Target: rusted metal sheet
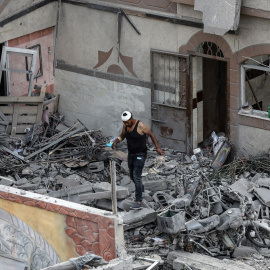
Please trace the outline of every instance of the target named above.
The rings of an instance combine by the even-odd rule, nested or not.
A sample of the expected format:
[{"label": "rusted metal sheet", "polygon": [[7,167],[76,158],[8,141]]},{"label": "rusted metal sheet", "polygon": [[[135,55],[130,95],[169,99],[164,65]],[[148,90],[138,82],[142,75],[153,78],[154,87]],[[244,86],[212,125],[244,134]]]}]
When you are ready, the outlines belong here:
[{"label": "rusted metal sheet", "polygon": [[181,151],[182,152],[187,152],[188,148],[188,134],[190,133],[187,127],[189,127],[188,108],[189,104],[188,99],[188,90],[189,60],[187,55],[182,55],[175,53],[171,53],[162,51],[152,50],[151,53],[151,88],[152,122],[152,129],[159,143],[163,147],[170,147]]}]

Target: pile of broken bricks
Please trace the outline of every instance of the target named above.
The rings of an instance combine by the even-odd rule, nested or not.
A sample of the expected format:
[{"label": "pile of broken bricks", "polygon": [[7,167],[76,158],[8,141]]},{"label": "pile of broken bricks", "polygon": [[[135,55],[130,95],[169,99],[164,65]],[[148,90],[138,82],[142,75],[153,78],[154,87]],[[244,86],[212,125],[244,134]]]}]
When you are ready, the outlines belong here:
[{"label": "pile of broken bricks", "polygon": [[[0,145],[0,184],[14,187],[98,208],[112,211],[111,190],[111,178],[109,160],[116,161],[116,191],[118,215],[123,218],[126,247],[129,254],[134,255],[134,269],[145,269],[153,264],[153,260],[158,262],[160,269],[194,269],[196,265],[196,259],[186,252],[175,250],[175,241],[173,233],[161,229],[158,223],[158,217],[179,199],[184,197],[186,188],[195,179],[200,179],[220,188],[228,188],[254,200],[257,212],[260,217],[269,220],[270,195],[270,154],[261,155],[255,162],[240,159],[224,165],[218,171],[212,166],[215,156],[211,147],[201,147],[200,155],[189,156],[174,149],[164,149],[164,156],[158,156],[154,148],[149,146],[147,158],[143,172],[142,179],[144,187],[143,198],[143,210],[129,210],[134,200],[135,187],[129,176],[127,161],[127,148],[125,142],[120,143],[116,150],[106,146],[110,138],[102,136],[101,131],[89,130],[79,121],[70,128],[59,120],[53,130],[47,128],[46,135],[36,126],[25,136],[17,139],[7,140],[5,135],[1,136]],[[259,261],[262,269],[269,269],[270,265],[267,258],[270,256],[268,250],[255,248],[248,244],[234,251],[234,257],[244,261],[253,267],[254,262]],[[203,208],[195,203],[188,205],[190,211],[196,216]],[[207,269],[201,261],[201,269]],[[147,255],[151,261],[143,260]],[[240,263],[234,269],[241,269]],[[194,260],[194,266],[190,261]],[[259,167],[258,159],[261,163]]]}]

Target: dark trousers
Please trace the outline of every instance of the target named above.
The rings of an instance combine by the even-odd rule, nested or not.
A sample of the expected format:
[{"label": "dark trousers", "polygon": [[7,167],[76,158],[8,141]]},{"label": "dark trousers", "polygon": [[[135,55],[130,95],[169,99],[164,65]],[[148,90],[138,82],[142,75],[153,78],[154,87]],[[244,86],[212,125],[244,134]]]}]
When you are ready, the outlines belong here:
[{"label": "dark trousers", "polygon": [[146,158],[146,153],[130,154],[129,152],[128,157],[128,164],[130,176],[131,180],[134,182],[135,186],[135,197],[137,202],[142,202],[142,198],[143,186],[141,178],[142,173]]}]

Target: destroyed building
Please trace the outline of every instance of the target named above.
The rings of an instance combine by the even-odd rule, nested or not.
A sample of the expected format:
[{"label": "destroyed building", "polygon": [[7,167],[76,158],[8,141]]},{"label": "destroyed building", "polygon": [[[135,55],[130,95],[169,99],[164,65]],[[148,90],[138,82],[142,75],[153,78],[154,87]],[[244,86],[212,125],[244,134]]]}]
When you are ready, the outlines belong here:
[{"label": "destroyed building", "polygon": [[[200,218],[213,218],[232,206],[240,209],[242,200],[229,193],[228,189],[254,202],[255,220],[263,219],[269,223],[269,162],[270,120],[268,111],[270,102],[269,81],[269,57],[270,53],[269,26],[270,5],[267,0],[259,1],[236,0],[220,1],[186,0],[99,0],[1,0],[0,5],[0,51],[1,55],[0,108],[0,262],[8,269],[42,269],[90,253],[100,256],[116,268],[130,269],[132,260],[125,252],[143,257],[137,269],[160,265],[163,257],[173,269],[198,267],[195,256],[178,254],[172,236],[184,228],[183,209],[187,208],[194,217],[200,212]],[[119,135],[122,127],[120,113],[128,109],[151,128],[165,152],[164,159],[159,160],[150,144],[143,177],[145,187],[143,212],[129,212],[134,186],[128,176],[126,160],[126,145],[122,142],[115,151],[105,146],[107,141]],[[248,245],[243,253],[266,258],[269,254],[261,247],[255,255],[253,246]],[[208,250],[208,255],[225,254],[220,245]],[[190,194],[185,189],[192,184],[201,188],[202,192]],[[145,254],[158,249],[158,257],[146,258]],[[170,216],[162,216],[172,206],[178,209]],[[220,140],[220,148],[215,152],[214,139]],[[181,237],[174,237],[177,247],[181,247]],[[234,269],[253,267],[239,264]],[[240,257],[241,249],[234,252],[235,257]],[[167,225],[163,226],[166,218],[171,218]],[[191,267],[186,260],[195,262]],[[262,259],[266,268],[268,262]],[[111,195],[115,196],[112,204]]]}]

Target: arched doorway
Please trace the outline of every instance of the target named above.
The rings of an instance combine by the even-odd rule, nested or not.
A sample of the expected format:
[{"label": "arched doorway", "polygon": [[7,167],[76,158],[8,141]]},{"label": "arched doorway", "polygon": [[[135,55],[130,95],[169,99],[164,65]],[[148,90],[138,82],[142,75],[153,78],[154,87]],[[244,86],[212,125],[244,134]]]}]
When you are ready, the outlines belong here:
[{"label": "arched doorway", "polygon": [[210,136],[213,131],[217,133],[222,132],[226,134],[228,130],[227,103],[228,62],[228,59],[224,58],[224,55],[221,49],[214,42],[202,42],[196,47],[195,52],[190,52],[192,67],[192,95],[193,101],[192,120],[193,148],[198,147],[204,140]]}]

